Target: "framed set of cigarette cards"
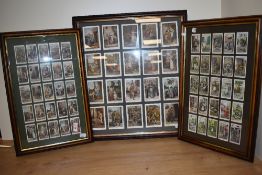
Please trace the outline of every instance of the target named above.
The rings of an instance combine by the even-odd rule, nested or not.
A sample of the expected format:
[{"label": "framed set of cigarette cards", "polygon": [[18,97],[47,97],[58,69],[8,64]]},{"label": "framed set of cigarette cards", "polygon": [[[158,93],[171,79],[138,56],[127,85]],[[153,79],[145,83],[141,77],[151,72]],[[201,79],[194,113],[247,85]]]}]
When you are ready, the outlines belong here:
[{"label": "framed set of cigarette cards", "polygon": [[261,40],[260,33],[261,17],[256,16],[233,18],[193,21],[184,23],[183,28],[185,35],[183,39],[184,54],[182,63],[184,68],[182,75],[183,79],[183,92],[181,95],[181,101],[179,138],[194,143],[227,153],[246,160],[253,161],[254,155],[255,139],[257,124],[259,105],[261,80],[260,79],[260,45]]},{"label": "framed set of cigarette cards", "polygon": [[21,155],[83,143],[87,143],[94,140],[136,138],[151,137],[178,136],[179,139],[199,145],[243,159],[250,161],[254,161],[254,155],[260,98],[261,78],[261,16],[254,16],[191,21],[187,21],[187,10],[164,11],[86,16],[77,16],[72,18],[73,29],[65,29],[4,33],[0,34],[1,40],[2,62],[16,154]]},{"label": "framed set of cigarette cards", "polygon": [[35,31],[9,33],[4,33],[1,35],[2,47],[2,59],[10,114],[15,146],[17,155],[35,152],[52,148],[89,142],[91,141],[91,131],[87,100],[85,96],[85,92],[86,86],[83,82],[83,74],[80,44],[80,36],[78,30],[68,29],[63,30]]},{"label": "framed set of cigarette cards", "polygon": [[180,43],[181,23],[186,20],[186,11],[167,11],[165,12],[151,12],[130,14],[104,15],[93,16],[73,17],[73,26],[81,30],[83,50],[83,55],[86,71],[86,81],[88,89],[88,94],[94,139],[152,136],[169,135],[177,135],[178,129],[179,93],[180,51]]}]

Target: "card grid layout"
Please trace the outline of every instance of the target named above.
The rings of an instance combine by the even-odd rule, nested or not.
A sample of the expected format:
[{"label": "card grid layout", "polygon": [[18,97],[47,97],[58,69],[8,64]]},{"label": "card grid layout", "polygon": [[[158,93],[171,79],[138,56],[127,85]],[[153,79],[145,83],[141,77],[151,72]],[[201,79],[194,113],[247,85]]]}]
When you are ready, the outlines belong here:
[{"label": "card grid layout", "polygon": [[238,145],[241,145],[241,136],[244,107],[245,87],[247,60],[248,38],[248,32],[234,32],[228,33],[193,33],[191,39],[190,73],[188,121],[188,131],[201,135]]},{"label": "card grid layout", "polygon": [[127,130],[137,128],[155,128],[174,127],[176,130],[178,126],[178,118],[179,82],[179,48],[178,21],[172,21],[153,23],[146,23],[136,24],[132,23],[107,25],[102,24],[82,27],[83,38],[85,55],[84,54],[89,99],[93,130]]},{"label": "card grid layout", "polygon": [[34,142],[77,134],[80,134],[80,123],[77,97],[75,80],[74,79],[74,70],[71,49],[71,42],[55,42],[53,43],[30,44],[22,45],[15,45],[14,50],[16,65],[17,75],[24,119],[24,125],[28,142]]}]

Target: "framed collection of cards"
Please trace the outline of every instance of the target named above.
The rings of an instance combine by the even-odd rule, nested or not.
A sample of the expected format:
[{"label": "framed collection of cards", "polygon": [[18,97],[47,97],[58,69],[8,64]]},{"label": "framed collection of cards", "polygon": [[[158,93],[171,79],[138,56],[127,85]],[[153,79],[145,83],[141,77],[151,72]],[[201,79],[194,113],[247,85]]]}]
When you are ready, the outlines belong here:
[{"label": "framed collection of cards", "polygon": [[86,85],[83,78],[84,72],[81,61],[81,54],[80,35],[78,30],[70,29],[62,30],[34,31],[23,32],[7,33],[1,33],[2,53],[2,59],[11,120],[17,156],[28,153],[80,143],[91,142],[91,124],[88,113],[88,104],[85,96],[86,90]]},{"label": "framed collection of cards", "polygon": [[94,138],[105,138],[128,137],[163,135],[176,135],[178,130],[179,89],[180,61],[180,48],[181,22],[185,21],[187,16],[186,11],[166,11],[164,12],[152,12],[128,14],[120,14],[91,16],[73,17],[73,27],[81,29],[82,34],[83,56],[85,65],[86,81],[88,89],[88,95]]},{"label": "framed collection of cards", "polygon": [[219,19],[202,20],[187,22],[187,10],[103,15],[73,17],[73,29],[1,33],[1,39],[2,61],[14,140],[17,155],[21,155],[40,151],[83,143],[91,142],[93,137],[97,139],[157,136],[177,136],[183,140],[235,156],[250,161],[254,160],[255,141],[259,108],[261,81],[261,16],[255,16]]},{"label": "framed collection of cards", "polygon": [[210,148],[224,152],[246,160],[253,161],[254,155],[255,139],[259,107],[260,89],[260,71],[261,59],[259,54],[260,48],[260,33],[261,17],[255,16],[250,17],[228,18],[224,19],[204,20],[188,22],[184,23],[183,28],[185,35],[183,39],[184,54],[182,64],[185,70],[180,77],[184,77],[182,87],[185,91],[181,93],[179,138],[191,142]]}]

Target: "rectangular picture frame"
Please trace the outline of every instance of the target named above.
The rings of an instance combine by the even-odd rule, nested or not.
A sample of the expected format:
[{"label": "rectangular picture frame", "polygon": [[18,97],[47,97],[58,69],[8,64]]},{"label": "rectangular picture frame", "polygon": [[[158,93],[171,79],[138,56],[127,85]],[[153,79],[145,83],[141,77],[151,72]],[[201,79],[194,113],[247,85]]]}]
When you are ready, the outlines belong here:
[{"label": "rectangular picture frame", "polygon": [[[181,99],[180,104],[179,127],[179,139],[186,141],[240,158],[252,162],[254,158],[257,125],[258,119],[260,98],[261,80],[261,22],[262,16],[245,16],[240,17],[192,21],[183,23],[183,30],[185,34],[182,40],[183,53],[181,59],[181,67],[184,67],[184,72],[181,73],[181,87],[180,93]],[[198,68],[196,61],[192,63],[192,55],[201,57],[207,53],[196,52],[204,45],[201,45],[202,41],[196,42],[203,34],[211,36],[211,41],[210,60],[206,62],[211,69],[210,74],[204,74],[200,71],[192,72],[192,66]],[[203,77],[203,75],[211,80],[208,83],[199,81],[192,81],[192,76],[195,79]],[[200,94],[207,86],[210,92],[206,94]],[[198,105],[194,105],[195,103],[192,97],[199,98],[199,103]],[[199,91],[192,91],[193,85],[198,87]],[[207,101],[200,100],[205,98]],[[208,111],[207,115],[203,112]]]},{"label": "rectangular picture frame", "polygon": [[[124,138],[149,137],[177,136],[178,132],[179,84],[179,79],[180,71],[183,71],[180,66],[181,30],[182,22],[187,20],[187,10],[179,10],[177,11],[162,11],[131,13],[113,14],[89,16],[77,16],[72,18],[73,28],[80,29],[82,38],[83,51],[83,55],[87,55],[89,59],[85,59],[86,81],[89,90],[88,95],[91,112],[91,116],[93,123],[93,133],[96,140]],[[88,56],[91,55],[99,55],[100,61],[95,57]],[[94,76],[90,76],[93,69],[94,70],[92,75],[97,74]],[[96,87],[94,82],[99,82]],[[164,81],[166,86],[161,86]],[[158,116],[153,116],[155,111]]]},{"label": "rectangular picture frame", "polygon": [[80,32],[76,29],[58,29],[52,30],[27,31],[0,33],[1,41],[2,60],[9,110],[16,153],[17,156],[63,147],[84,143],[92,142],[92,135],[91,124],[88,105],[86,95],[86,85],[83,78],[85,74],[82,59],[80,39]]}]

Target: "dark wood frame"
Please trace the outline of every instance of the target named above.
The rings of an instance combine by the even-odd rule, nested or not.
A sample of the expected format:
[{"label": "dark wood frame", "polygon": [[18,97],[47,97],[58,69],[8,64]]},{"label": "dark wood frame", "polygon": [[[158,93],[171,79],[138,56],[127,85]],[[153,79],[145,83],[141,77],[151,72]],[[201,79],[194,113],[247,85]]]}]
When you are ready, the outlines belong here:
[{"label": "dark wood frame", "polygon": [[[77,91],[82,94],[86,93],[86,86],[83,82],[84,69],[83,68],[81,50],[80,37],[79,30],[75,29],[55,29],[53,30],[26,31],[16,32],[0,33],[1,41],[2,59],[3,69],[5,80],[5,84],[8,102],[9,108],[10,117],[12,128],[16,153],[17,156],[33,153],[39,152],[52,149],[56,149],[90,142],[92,141],[92,132],[90,122],[90,117],[88,111],[88,103],[86,103],[87,100],[85,95],[80,99],[81,104],[83,112],[80,114],[79,112],[79,119],[83,121],[81,128],[85,130],[84,132],[80,132],[75,138],[73,136],[64,140],[58,141],[54,143],[43,144],[39,146],[28,147],[24,149],[21,143],[22,139],[18,129],[17,114],[14,102],[16,99],[13,92],[14,85],[12,81],[12,78],[10,70],[10,59],[15,59],[9,57],[10,52],[7,46],[7,40],[15,38],[30,38],[23,43],[27,45],[27,41],[30,41],[34,37],[54,37],[54,41],[58,42],[61,40],[55,38],[58,36],[71,36],[76,50],[74,50],[71,48],[75,55],[78,60],[73,62],[73,64],[75,63],[79,66],[73,69],[78,71],[79,83],[81,84],[81,88]],[[33,44],[38,44],[37,42]],[[26,141],[26,135],[25,138]]]},{"label": "dark wood frame", "polygon": [[[185,36],[182,39],[183,44],[182,45],[183,49],[181,49],[182,53],[181,62],[181,67],[184,67],[184,72],[181,72],[181,77],[185,77],[184,78],[180,78],[181,82],[180,83],[182,87],[180,91],[181,97],[180,105],[179,128],[179,139],[186,141],[221,152],[252,162],[254,160],[254,156],[256,139],[257,121],[258,123],[260,97],[261,81],[261,44],[261,22],[262,16],[248,16],[246,17],[239,17],[219,19],[201,20],[192,21],[183,23],[183,31],[185,32]],[[188,61],[190,58],[190,50],[191,36],[186,36],[192,28],[196,28],[197,32],[199,28],[200,32],[195,33],[201,33],[201,29],[205,28],[207,33],[213,33],[214,28],[220,29],[221,28],[221,33],[226,32],[222,30],[224,26],[224,28],[231,26],[231,33],[234,26],[243,25],[251,25],[256,26],[252,28],[254,35],[255,39],[251,42],[255,45],[250,52],[253,52],[253,56],[252,60],[253,66],[253,70],[250,70],[252,77],[246,77],[246,79],[252,79],[250,86],[251,86],[251,89],[246,89],[246,91],[251,91],[251,96],[250,101],[246,101],[246,96],[243,103],[247,105],[250,112],[247,120],[248,122],[248,126],[245,130],[244,134],[248,136],[244,142],[246,146],[241,151],[237,149],[237,145],[233,146],[226,143],[224,144],[218,143],[218,141],[211,141],[207,139],[207,136],[203,137],[197,136],[199,134],[193,134],[189,132],[187,127],[188,111],[188,105],[187,98],[189,98],[189,82],[186,78],[188,78],[190,73],[189,74],[190,65]],[[235,32],[238,32],[237,27],[236,28]],[[239,146],[243,145],[242,141]],[[248,59],[252,59],[249,56]],[[200,51],[199,55],[202,53]],[[187,40],[190,38],[190,41]],[[243,133],[243,127],[242,130]]]},{"label": "dark wood frame", "polygon": [[[74,28],[81,28],[87,26],[86,24],[91,23],[95,26],[97,22],[101,22],[99,25],[103,25],[101,23],[104,22],[110,23],[111,21],[124,20],[131,19],[162,17],[174,17],[174,16],[179,18],[181,22],[183,22],[187,20],[187,11],[185,10],[180,10],[176,11],[165,11],[145,12],[133,13],[111,14],[102,15],[86,16],[77,16],[72,18],[72,23]],[[97,134],[95,130],[94,132],[93,130],[94,135],[94,139],[98,140],[111,139],[118,139],[135,138],[156,137],[173,136],[177,136],[178,132],[177,128],[176,130],[162,131],[161,130],[155,131],[143,131],[133,132],[133,131],[129,133],[128,132],[122,133],[121,132],[110,134],[111,133]],[[181,49],[181,39],[180,32],[178,32],[178,37],[180,37],[179,44],[179,49]],[[83,43],[83,33],[81,36],[81,43]],[[84,46],[83,48],[83,59],[85,53]],[[122,26],[121,25],[117,23],[111,23],[114,24],[118,24],[120,28]],[[181,32],[181,26],[182,25],[178,26],[178,27]],[[122,74],[121,78],[125,77],[124,76],[123,71]],[[142,105],[146,104],[144,103],[146,102],[142,101]],[[181,66],[179,72],[181,72],[182,70]],[[163,106],[163,101],[160,101],[162,104]],[[119,35],[121,35],[121,32],[119,32]],[[141,50],[143,49],[140,45]],[[156,49],[159,50],[158,46]],[[121,48],[120,51],[118,52],[122,52]],[[163,117],[164,119],[164,116],[162,112]],[[142,78],[143,76],[141,72]],[[104,87],[105,89],[105,85],[104,83]],[[162,86],[162,84],[159,85]],[[123,122],[126,123],[126,121]],[[82,29],[81,32],[82,34]],[[140,32],[139,35],[140,37]],[[145,117],[145,112],[144,115]]]}]

